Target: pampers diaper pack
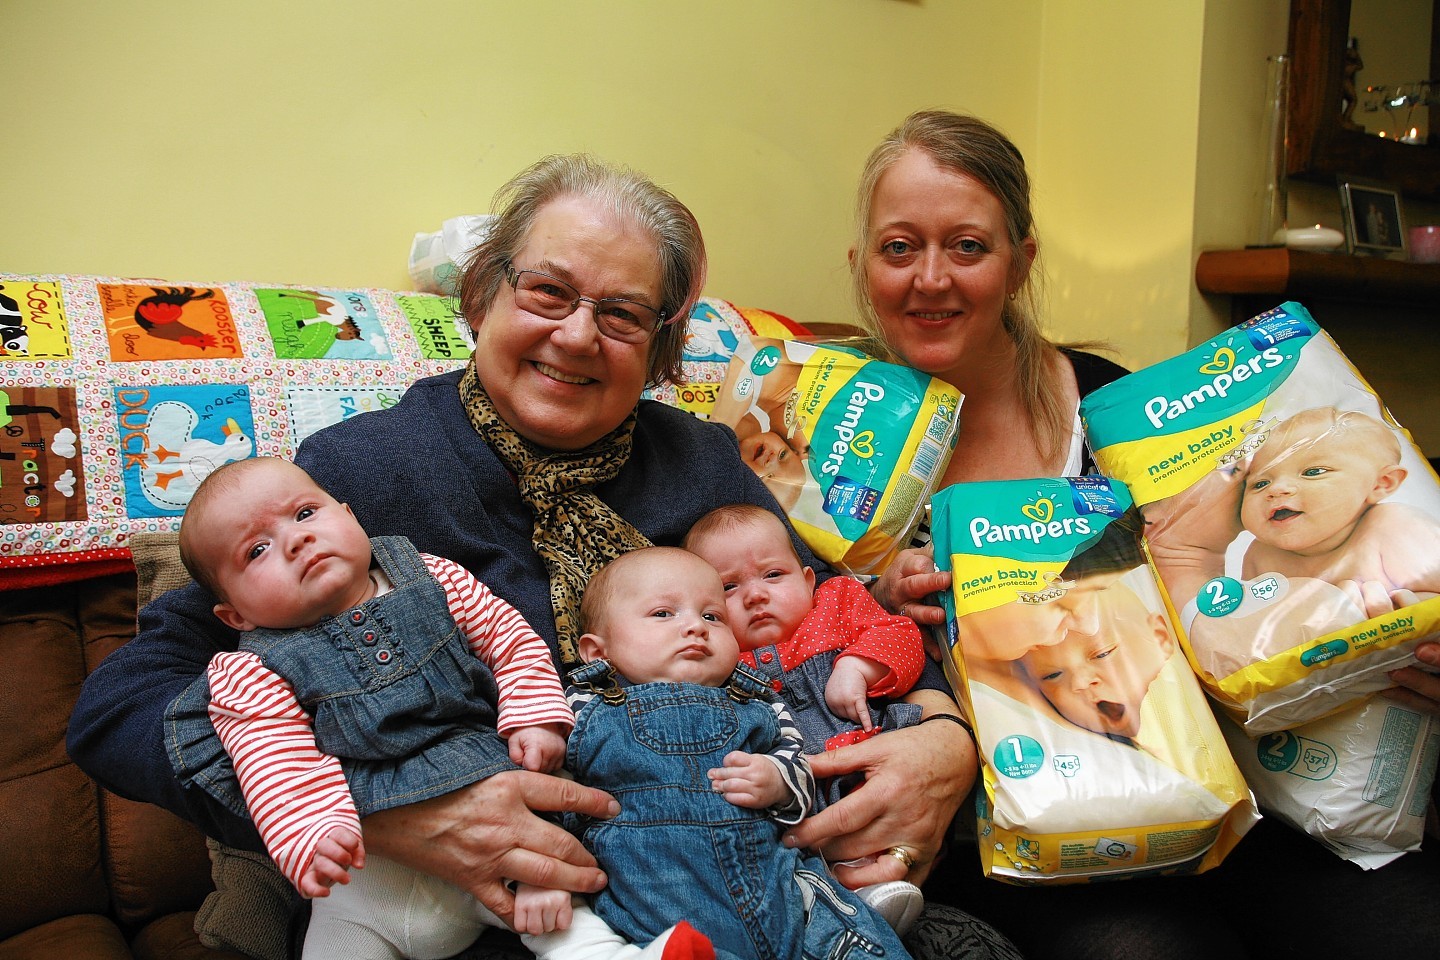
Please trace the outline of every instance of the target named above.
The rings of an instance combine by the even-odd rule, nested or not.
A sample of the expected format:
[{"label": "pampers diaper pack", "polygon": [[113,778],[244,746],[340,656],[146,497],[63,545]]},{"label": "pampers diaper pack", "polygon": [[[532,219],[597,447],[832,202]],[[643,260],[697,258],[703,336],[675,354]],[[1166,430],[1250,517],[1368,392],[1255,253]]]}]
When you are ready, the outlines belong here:
[{"label": "pampers diaper pack", "polygon": [[975,728],[984,786],[979,805],[981,859],[986,874],[1010,882],[1070,882],[1153,873],[1201,872],[1217,864],[1257,819],[1252,798],[1232,759],[1198,682],[1182,656],[1140,544],[1140,519],[1124,486],[1095,477],[955,484],[933,496],[931,517],[937,567],[952,572],[952,588],[940,598],[947,614],[945,669]]},{"label": "pampers diaper pack", "polygon": [[1440,720],[1412,710],[1381,694],[1360,704],[1289,731],[1266,734],[1252,740],[1228,716],[1219,718],[1236,760],[1265,811],[1313,837],[1337,855],[1366,869],[1375,869],[1421,846],[1440,744]]},{"label": "pampers diaper pack", "polygon": [[1145,514],[1148,550],[1193,666],[1212,695],[1255,736],[1314,720],[1390,685],[1387,671],[1414,661],[1413,649],[1440,629],[1440,490],[1435,473],[1363,379],[1301,305],[1288,302],[1228,331],[1189,352],[1118,380],[1086,397],[1080,406],[1087,436],[1101,471],[1126,483]]},{"label": "pampers diaper pack", "polygon": [[922,517],[924,505],[945,467],[955,442],[961,396],[953,386],[909,368],[875,360],[849,347],[752,337],[735,349],[710,417],[733,428],[739,437],[742,456],[787,512],[798,533],[820,558],[849,573],[879,572],[908,541]]}]

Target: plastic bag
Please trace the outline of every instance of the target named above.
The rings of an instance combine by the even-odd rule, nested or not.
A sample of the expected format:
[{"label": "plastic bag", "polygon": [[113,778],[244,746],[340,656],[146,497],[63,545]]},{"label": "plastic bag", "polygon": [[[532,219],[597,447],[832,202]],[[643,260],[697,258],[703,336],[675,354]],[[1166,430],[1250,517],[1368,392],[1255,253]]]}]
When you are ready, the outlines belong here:
[{"label": "plastic bag", "polygon": [[1400,705],[1382,694],[1354,707],[1288,731],[1275,732],[1250,740],[1237,723],[1222,714],[1220,721],[1235,758],[1266,812],[1314,838],[1336,854],[1366,869],[1375,869],[1421,846],[1440,742],[1440,721]]},{"label": "plastic bag", "polygon": [[932,519],[936,566],[952,573],[952,588],[941,597],[947,616],[943,665],[974,726],[982,763],[983,790],[978,800],[982,867],[988,876],[1015,883],[1066,883],[1155,872],[1192,873],[1215,867],[1257,819],[1254,802],[1227,748],[1198,682],[1179,651],[1169,619],[1140,547],[1140,518],[1123,486],[1095,477],[954,484],[933,496]]},{"label": "plastic bag", "polygon": [[742,456],[780,502],[800,536],[820,558],[848,573],[879,573],[908,542],[922,519],[925,503],[944,471],[956,439],[961,395],[953,386],[912,369],[876,360],[847,347],[752,337],[737,346],[710,414],[712,420],[730,425],[739,436]]},{"label": "plastic bag", "polygon": [[1255,736],[1314,720],[1389,686],[1388,671],[1414,662],[1413,648],[1440,631],[1440,484],[1428,463],[1332,340],[1301,305],[1287,302],[1175,358],[1120,379],[1088,395],[1080,405],[1087,436],[1100,471],[1127,484],[1146,515],[1148,548],[1190,660],[1209,692]]},{"label": "plastic bag", "polygon": [[409,256],[409,275],[416,290],[450,296],[457,294],[456,286],[467,255],[477,245],[484,240],[495,218],[493,215],[462,215],[445,220],[440,231],[431,233],[415,233]]}]

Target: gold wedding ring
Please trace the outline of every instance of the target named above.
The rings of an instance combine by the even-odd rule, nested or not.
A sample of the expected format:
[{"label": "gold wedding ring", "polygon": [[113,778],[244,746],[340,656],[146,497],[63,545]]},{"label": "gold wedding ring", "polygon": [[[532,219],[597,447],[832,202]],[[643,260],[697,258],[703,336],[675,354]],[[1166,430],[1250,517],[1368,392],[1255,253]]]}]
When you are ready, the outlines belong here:
[{"label": "gold wedding ring", "polygon": [[886,851],[887,855],[893,857],[901,862],[905,866],[907,870],[914,866],[915,860],[914,856],[910,853],[906,847],[897,845],[890,848]]}]

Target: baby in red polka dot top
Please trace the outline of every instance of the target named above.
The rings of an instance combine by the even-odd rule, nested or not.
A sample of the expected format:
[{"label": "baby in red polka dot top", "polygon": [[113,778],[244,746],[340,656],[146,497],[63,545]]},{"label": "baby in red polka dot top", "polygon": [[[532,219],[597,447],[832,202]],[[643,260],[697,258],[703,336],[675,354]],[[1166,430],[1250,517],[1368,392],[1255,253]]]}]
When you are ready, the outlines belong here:
[{"label": "baby in red polka dot top", "polygon": [[[730,626],[740,645],[741,660],[769,679],[781,700],[789,707],[804,739],[804,752],[814,755],[921,721],[921,706],[897,701],[917,683],[925,663],[923,641],[917,625],[910,618],[888,614],[856,579],[834,576],[816,589],[814,571],[800,562],[786,525],[775,515],[756,505],[736,504],[708,512],[690,530],[681,546],[713,565],[721,574]],[[909,881],[898,880],[861,887],[858,894],[903,936],[924,908],[923,893]],[[840,799],[864,778],[861,772],[817,782],[814,811]]]},{"label": "baby in red polka dot top", "polygon": [[[869,737],[887,727],[910,725],[904,722],[889,723],[870,701],[902,697],[916,683],[924,664],[923,641],[912,619],[887,613],[857,580],[836,576],[815,589],[815,572],[801,563],[784,524],[775,515],[757,505],[737,504],[710,511],[691,528],[682,545],[720,571],[731,627],[740,644],[743,660],[766,676],[794,712],[806,737],[806,751],[814,753]],[[813,713],[832,714],[831,728],[816,740]]]}]

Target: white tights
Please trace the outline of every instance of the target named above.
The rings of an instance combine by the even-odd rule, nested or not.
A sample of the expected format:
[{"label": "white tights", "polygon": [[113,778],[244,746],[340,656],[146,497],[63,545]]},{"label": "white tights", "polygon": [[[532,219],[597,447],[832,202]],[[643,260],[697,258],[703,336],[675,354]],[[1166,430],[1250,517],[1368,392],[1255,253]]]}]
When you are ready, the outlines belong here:
[{"label": "white tights", "polygon": [[[328,897],[314,899],[303,954],[304,960],[444,960],[472,944],[486,926],[505,927],[499,918],[472,896],[454,886],[371,853],[363,869],[350,872],[350,884],[333,886]],[[521,935],[522,942],[541,960],[660,960],[670,931],[642,949],[624,941],[578,897],[573,904],[570,929],[539,935]]]}]

